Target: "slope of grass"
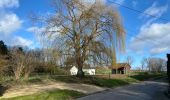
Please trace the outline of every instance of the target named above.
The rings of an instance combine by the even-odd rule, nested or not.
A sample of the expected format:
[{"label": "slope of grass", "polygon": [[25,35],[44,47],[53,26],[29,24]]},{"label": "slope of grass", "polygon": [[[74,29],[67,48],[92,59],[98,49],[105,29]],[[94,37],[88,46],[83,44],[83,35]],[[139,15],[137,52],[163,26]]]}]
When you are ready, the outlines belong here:
[{"label": "slope of grass", "polygon": [[[85,78],[81,79],[78,78],[74,76],[57,76],[53,75],[41,76],[33,76],[31,77],[27,80],[23,80],[15,82],[16,81],[11,80],[11,78],[9,78],[10,81],[4,82],[10,84],[12,83],[15,87],[15,85],[26,84],[41,84],[45,81],[44,80],[48,82],[51,81],[55,82],[59,81],[69,83],[76,83],[89,84],[104,87],[108,87],[110,88],[118,86],[127,85],[131,83],[134,83],[146,80],[151,79],[162,77],[165,77],[166,75],[167,74],[157,73],[139,73],[137,74],[129,76],[131,77],[115,78],[103,78],[96,76],[85,76]],[[7,99],[1,99],[4,100],[68,100],[73,99],[75,98],[83,95],[83,93],[78,92],[70,90],[55,90],[53,91],[49,91],[41,93],[31,95],[23,96]]]},{"label": "slope of grass", "polygon": [[162,77],[166,77],[166,73],[153,73],[145,72],[141,72],[134,75],[131,75],[130,77],[137,80],[141,81],[145,81],[146,80],[158,78]]},{"label": "slope of grass", "polygon": [[69,83],[79,83],[95,85],[103,87],[113,87],[125,85],[132,83],[133,83],[146,80],[153,78],[156,78],[161,77],[166,75],[161,73],[154,74],[156,73],[137,73],[139,74],[132,75],[131,74],[129,78],[128,76],[121,78],[112,78],[111,76],[110,80],[108,77],[103,78],[99,76],[86,76],[82,79],[77,78],[79,77],[73,76],[64,76],[48,75],[42,75],[32,76],[27,80],[23,80],[15,81],[14,79],[10,78],[8,80],[6,79],[5,81],[3,80],[2,84],[6,86],[6,85],[13,86],[17,85],[32,84],[43,84],[45,82],[51,81],[55,82],[59,81]]},{"label": "slope of grass", "polygon": [[85,78],[81,79],[78,78],[74,76],[67,76],[59,77],[55,76],[55,77],[53,76],[51,77],[53,81],[60,81],[70,83],[79,83],[88,84],[95,85],[103,87],[113,87],[125,85],[136,82],[138,82],[138,80],[128,77],[127,78],[113,79],[101,78],[93,76],[86,76]]},{"label": "slope of grass", "polygon": [[96,85],[103,87],[113,87],[125,85],[130,84],[128,82],[123,80],[117,79],[99,79],[99,78],[94,81],[96,81],[95,84]]},{"label": "slope of grass", "polygon": [[12,98],[4,99],[0,99],[3,100],[71,100],[77,97],[83,96],[85,94],[76,91],[68,90],[52,90],[54,91],[49,91],[41,93],[33,94],[34,95],[21,96]]},{"label": "slope of grass", "polygon": [[111,72],[111,70],[109,69],[101,69],[103,70],[99,69],[96,69],[96,74],[110,74]]}]

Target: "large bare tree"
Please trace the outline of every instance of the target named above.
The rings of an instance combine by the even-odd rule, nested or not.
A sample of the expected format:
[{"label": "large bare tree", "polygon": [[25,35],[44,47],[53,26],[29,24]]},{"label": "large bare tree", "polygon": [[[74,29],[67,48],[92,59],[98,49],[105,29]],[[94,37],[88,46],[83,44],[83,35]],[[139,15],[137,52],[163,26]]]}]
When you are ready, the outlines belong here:
[{"label": "large bare tree", "polygon": [[158,72],[164,71],[166,67],[166,61],[164,59],[160,58],[155,58],[151,57],[153,58],[148,58],[148,63],[147,67],[149,68],[149,71]]},{"label": "large bare tree", "polygon": [[[101,0],[97,0],[94,2],[88,2],[81,0],[55,0],[53,3],[55,7],[55,13],[49,15],[44,17],[39,17],[38,20],[42,21],[43,19],[44,24],[41,24],[45,31],[43,32],[46,38],[48,38],[50,43],[48,44],[53,44],[53,47],[57,47],[62,56],[73,57],[77,67],[78,67],[78,71],[77,76],[81,77],[85,76],[82,70],[84,64],[89,63],[91,64],[92,62],[104,64],[105,63],[115,64],[114,63],[116,59],[116,52],[119,51],[123,51],[125,46],[124,47],[125,34],[124,30],[119,13],[118,12],[113,6],[104,4]],[[33,17],[36,18],[38,17]],[[110,59],[112,60],[107,60]]]}]

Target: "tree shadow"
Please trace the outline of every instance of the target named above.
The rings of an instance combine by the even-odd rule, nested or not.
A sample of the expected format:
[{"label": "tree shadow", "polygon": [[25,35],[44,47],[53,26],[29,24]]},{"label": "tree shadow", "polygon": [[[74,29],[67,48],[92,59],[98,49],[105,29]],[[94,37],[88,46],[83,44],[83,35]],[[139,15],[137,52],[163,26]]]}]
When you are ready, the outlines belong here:
[{"label": "tree shadow", "polygon": [[6,86],[2,86],[0,83],[0,97],[4,95],[2,94],[6,93],[4,92],[10,87]]}]

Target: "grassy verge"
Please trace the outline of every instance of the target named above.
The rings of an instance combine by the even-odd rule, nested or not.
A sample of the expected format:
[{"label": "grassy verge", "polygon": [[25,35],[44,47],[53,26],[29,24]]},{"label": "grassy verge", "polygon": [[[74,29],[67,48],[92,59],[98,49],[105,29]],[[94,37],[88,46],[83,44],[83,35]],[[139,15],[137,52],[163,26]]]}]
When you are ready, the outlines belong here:
[{"label": "grassy verge", "polygon": [[[43,75],[33,76],[31,77],[27,80],[14,81],[13,78],[9,77],[3,80],[4,81],[6,81],[2,83],[4,84],[8,84],[12,86],[18,85],[29,84],[42,84],[45,82],[47,83],[51,81],[53,82],[62,81],[60,82],[72,83],[76,83],[89,84],[103,87],[107,87],[111,88],[119,86],[127,85],[131,83],[134,83],[146,80],[155,78],[164,77],[166,76],[166,74],[158,73],[137,73],[139,74],[131,75],[129,76],[131,77],[113,78],[94,76],[85,76],[85,78],[81,79],[78,78],[74,76],[63,76],[47,75]],[[1,99],[4,100],[68,100],[73,99],[75,98],[83,95],[84,94],[79,92],[68,90],[55,90],[53,91],[49,91],[41,93],[31,95],[23,96],[7,99]]]},{"label": "grassy verge", "polygon": [[94,76],[87,76],[82,79],[80,79],[74,76],[53,76],[47,75],[49,76],[37,76],[31,77],[27,80],[23,80],[15,81],[12,79],[5,81],[2,83],[4,86],[9,86],[9,87],[13,86],[12,87],[16,85],[21,85],[38,84],[45,84],[49,82],[50,81],[54,82],[61,81],[59,82],[73,83],[84,84],[88,84],[104,87],[114,87],[118,86],[125,85],[136,82],[137,82],[139,81],[133,78],[128,77],[124,78],[114,79],[102,78]]},{"label": "grassy verge", "polygon": [[137,80],[142,81],[149,80],[150,79],[154,79],[162,77],[166,77],[166,73],[149,73],[145,72],[141,72],[134,75],[131,75],[130,77]]},{"label": "grassy verge", "polygon": [[114,87],[118,86],[125,85],[136,82],[138,82],[138,80],[128,77],[127,78],[113,79],[101,78],[93,76],[88,76],[84,77],[86,78],[80,79],[74,76],[69,76],[57,77],[53,76],[50,78],[54,81],[60,81],[70,83],[81,83],[95,85],[103,87]]},{"label": "grassy verge", "polygon": [[101,69],[103,70],[99,69],[96,69],[96,74],[110,74],[111,72],[111,70],[109,69]]},{"label": "grassy verge", "polygon": [[166,77],[166,73],[142,73],[144,72],[133,75],[128,76],[130,77],[126,76],[128,77],[116,78],[104,78],[93,76],[87,76],[83,79],[80,79],[74,76],[65,76],[61,77],[53,76],[49,77],[54,81],[60,81],[70,83],[82,83],[95,85],[103,87],[114,87],[118,86],[127,85],[131,83],[136,83],[142,81],[148,80],[150,79],[154,79],[162,77]]},{"label": "grassy verge", "polygon": [[82,96],[85,94],[76,91],[68,90],[52,90],[54,91],[49,91],[41,93],[33,94],[34,95],[21,96],[12,98],[4,99],[0,99],[3,100],[71,100],[78,97]]},{"label": "grassy verge", "polygon": [[6,80],[1,84],[12,86],[18,85],[31,84],[39,84],[48,83],[48,81],[52,81],[55,82],[59,81],[69,83],[79,83],[95,85],[103,87],[113,87],[125,85],[132,83],[134,83],[146,80],[160,77],[165,76],[165,74],[159,73],[137,73],[139,74],[132,75],[125,77],[120,78],[120,77],[117,78],[113,77],[115,78],[110,78],[110,79],[107,77],[104,78],[99,76],[86,76],[82,79],[80,79],[74,76],[63,76],[47,75],[42,75],[32,76],[27,80],[22,80],[22,79],[18,81],[14,81],[14,79],[10,78],[8,79],[10,80]]}]

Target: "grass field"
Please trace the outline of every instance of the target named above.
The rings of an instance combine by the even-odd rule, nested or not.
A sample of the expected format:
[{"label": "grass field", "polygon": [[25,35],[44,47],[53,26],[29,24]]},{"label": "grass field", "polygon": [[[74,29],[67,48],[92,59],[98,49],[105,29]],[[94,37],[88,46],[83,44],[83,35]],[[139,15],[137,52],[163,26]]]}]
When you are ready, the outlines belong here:
[{"label": "grass field", "polygon": [[[147,73],[141,72],[133,75],[123,76],[123,77],[119,75],[115,77],[116,76],[115,75],[110,76],[110,79],[108,75],[92,76],[86,76],[82,79],[80,79],[75,76],[64,76],[46,75],[42,75],[32,76],[27,80],[22,79],[18,81],[15,81],[12,77],[8,77],[2,79],[4,80],[1,80],[1,84],[6,85],[14,86],[16,85],[33,84],[43,84],[44,80],[46,82],[51,81],[55,82],[59,81],[69,83],[79,83],[90,84],[105,87],[112,87],[124,85],[136,82],[138,82],[146,80],[153,78],[158,78],[167,75],[164,73]],[[111,76],[115,76],[113,77]]]},{"label": "grass field", "polygon": [[88,76],[87,75],[84,79],[80,79],[73,76],[67,77],[69,76],[64,76],[66,77],[53,77],[51,78],[55,81],[60,81],[70,83],[82,83],[95,85],[103,87],[114,87],[118,86],[125,85],[129,84],[133,82],[138,82],[138,80],[128,77],[126,78],[115,79],[101,78],[93,76],[94,77]]},{"label": "grass field", "polygon": [[130,77],[137,80],[142,81],[150,79],[161,78],[161,77],[165,77],[168,75],[165,73],[153,73],[149,72],[151,73],[145,72],[139,72],[133,75],[130,75]]},{"label": "grass field", "polygon": [[54,91],[49,91],[41,93],[33,94],[34,95],[21,96],[12,98],[4,99],[0,99],[3,100],[71,100],[81,96],[85,94],[76,91],[68,90],[52,90]]},{"label": "grass field", "polygon": [[96,74],[110,74],[111,72],[111,70],[109,69],[101,69],[103,70],[99,69],[96,69]]},{"label": "grass field", "polygon": [[[43,84],[45,82],[47,83],[51,81],[54,82],[58,82],[58,81],[62,82],[71,83],[78,83],[89,84],[98,86],[102,87],[106,87],[111,88],[119,86],[127,85],[131,83],[135,83],[146,80],[151,79],[163,77],[167,76],[166,75],[165,73],[147,73],[142,72],[132,75],[127,75],[124,77],[108,77],[106,74],[106,77],[94,76],[86,76],[82,79],[77,78],[79,77],[73,76],[68,76],[42,75],[32,76],[27,80],[13,81],[15,80],[11,77],[2,78],[4,79],[2,81],[1,79],[1,84],[6,85],[12,86],[19,85],[39,84]],[[53,91],[49,91],[32,95],[25,96],[12,98],[8,99],[1,99],[4,100],[68,100],[73,99],[79,96],[81,96],[84,94],[79,92],[68,90],[55,90]]]}]

